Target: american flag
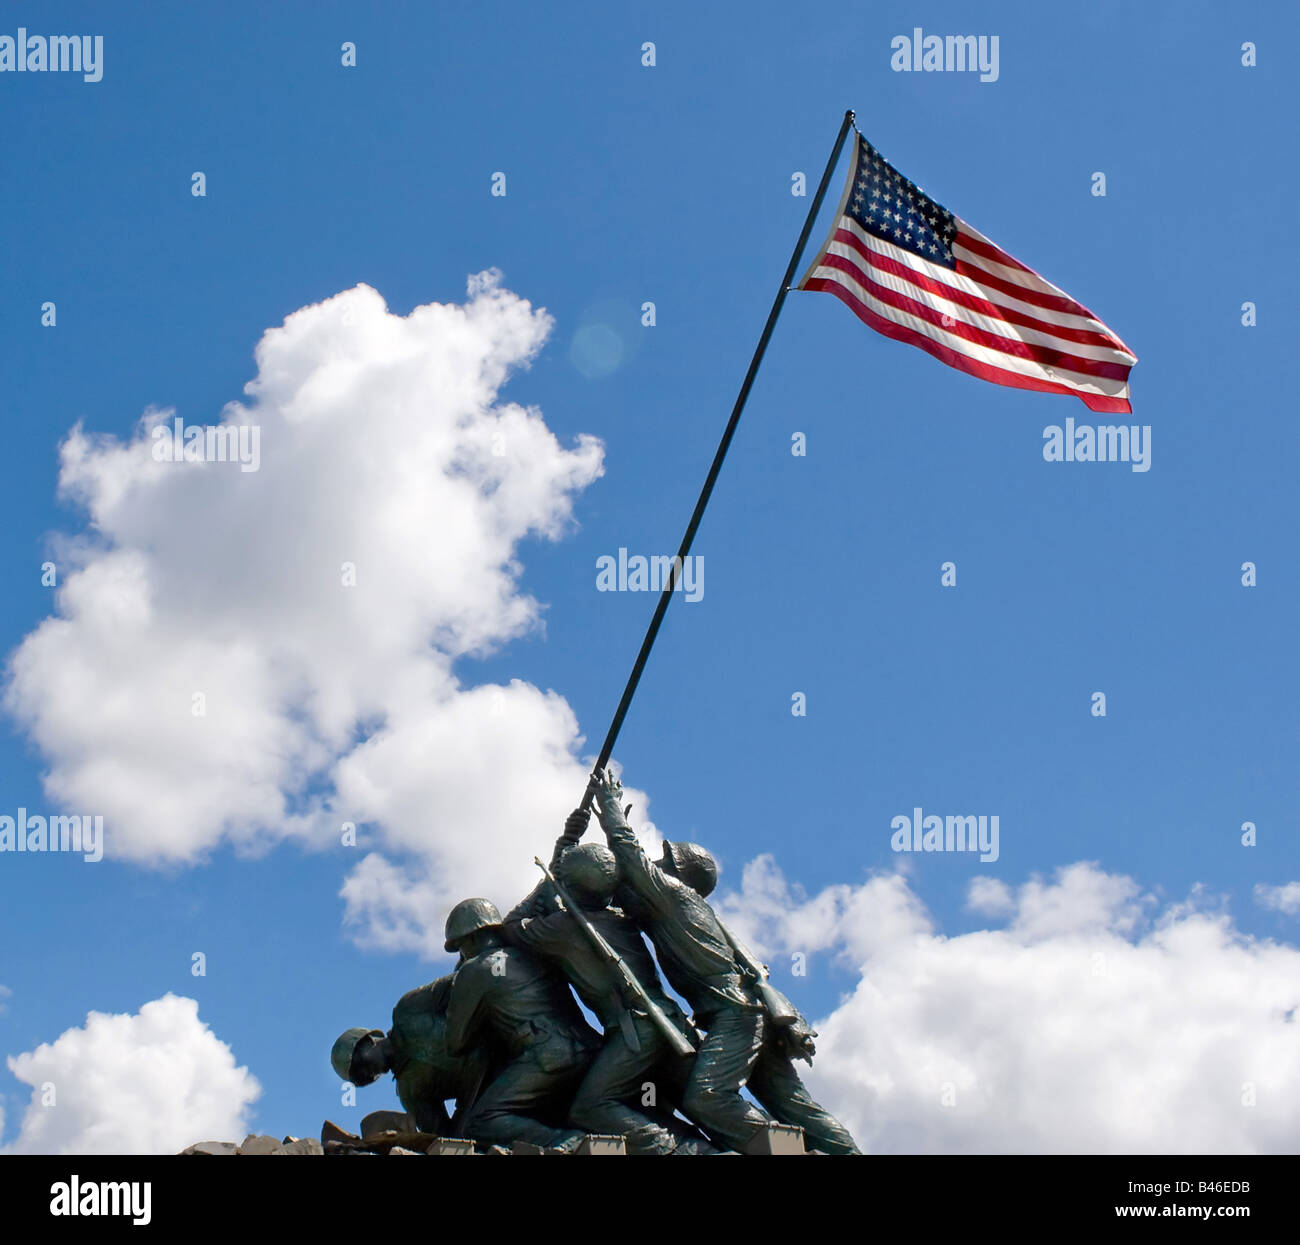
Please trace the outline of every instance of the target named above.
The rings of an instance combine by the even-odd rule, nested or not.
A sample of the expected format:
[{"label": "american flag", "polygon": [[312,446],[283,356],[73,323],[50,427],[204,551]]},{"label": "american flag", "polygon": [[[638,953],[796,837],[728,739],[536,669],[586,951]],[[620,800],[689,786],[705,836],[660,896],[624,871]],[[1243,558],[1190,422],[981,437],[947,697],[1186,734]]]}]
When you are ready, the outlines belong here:
[{"label": "american flag", "polygon": [[886,336],[916,345],[950,366],[991,382],[1019,388],[1077,395],[1093,412],[1130,413],[1128,374],[1137,358],[1106,325],[1079,303],[996,246],[974,228],[929,198],[921,189],[900,174],[858,133],[854,160],[833,230],[797,288],[830,292],[851,308],[866,324]]}]

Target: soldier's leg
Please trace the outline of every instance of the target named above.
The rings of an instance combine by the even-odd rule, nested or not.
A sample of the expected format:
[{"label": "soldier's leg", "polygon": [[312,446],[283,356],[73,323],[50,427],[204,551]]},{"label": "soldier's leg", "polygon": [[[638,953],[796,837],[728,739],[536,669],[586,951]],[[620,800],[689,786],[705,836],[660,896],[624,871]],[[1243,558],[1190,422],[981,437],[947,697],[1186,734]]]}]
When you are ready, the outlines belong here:
[{"label": "soldier's leg", "polygon": [[[677,1053],[647,1017],[638,1020],[638,1029],[647,1031],[658,1048],[658,1057],[646,1070],[638,1086],[642,1107],[650,1117],[673,1133],[679,1143],[678,1153],[686,1152],[681,1149],[681,1142],[692,1142],[692,1154],[713,1152],[700,1129],[677,1113],[681,1108],[687,1083],[694,1064],[694,1051],[685,1057]],[[697,1037],[683,1013],[675,1005],[667,1009],[669,1020],[680,1029]],[[648,1088],[654,1097],[647,1101],[645,1095]]]},{"label": "soldier's leg", "polygon": [[474,1140],[507,1146],[518,1139],[542,1146],[555,1147],[574,1144],[583,1134],[567,1129],[553,1128],[539,1121],[535,1114],[544,1112],[557,1097],[567,1092],[581,1073],[581,1067],[549,1073],[542,1069],[531,1052],[526,1052],[502,1070],[500,1074],[486,1086],[463,1120],[464,1131]]},{"label": "soldier's leg", "polygon": [[722,1011],[712,1020],[706,1037],[697,1052],[681,1103],[682,1113],[703,1128],[714,1140],[741,1151],[769,1119],[742,1096],[741,1089],[750,1076],[761,1051],[764,1021],[762,1014],[737,1009]]},{"label": "soldier's leg", "polygon": [[694,1055],[684,1058],[666,1049],[661,1060],[648,1073],[648,1080],[653,1087],[655,1095],[654,1105],[646,1108],[648,1114],[673,1134],[677,1143],[673,1153],[699,1155],[719,1153],[700,1128],[677,1113],[682,1107],[687,1083],[694,1064]]},{"label": "soldier's leg", "polygon": [[619,1030],[611,1030],[578,1089],[570,1109],[570,1123],[589,1132],[626,1135],[629,1154],[668,1154],[675,1147],[676,1139],[670,1131],[636,1108],[650,1070],[660,1059],[662,1044],[653,1030],[638,1026],[642,1050],[633,1052]]},{"label": "soldier's leg", "polygon": [[764,1045],[749,1081],[750,1092],[774,1118],[783,1123],[804,1128],[807,1148],[831,1154],[861,1154],[846,1128],[812,1098],[795,1069],[792,1060],[780,1053],[769,1040]]}]

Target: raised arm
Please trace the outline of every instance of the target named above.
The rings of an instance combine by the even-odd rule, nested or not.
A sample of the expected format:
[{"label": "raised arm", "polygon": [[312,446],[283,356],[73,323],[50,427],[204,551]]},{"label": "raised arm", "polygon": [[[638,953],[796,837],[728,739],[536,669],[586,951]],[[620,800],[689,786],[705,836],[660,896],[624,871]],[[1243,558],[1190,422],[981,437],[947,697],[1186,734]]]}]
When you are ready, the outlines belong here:
[{"label": "raised arm", "polygon": [[626,810],[623,805],[624,792],[620,782],[607,770],[602,776],[597,787],[595,801],[597,816],[612,851],[618,861],[623,882],[633,890],[642,901],[656,911],[665,911],[671,908],[671,881],[658,866],[647,857],[626,819]]},{"label": "raised arm", "polygon": [[588,828],[590,817],[590,808],[580,808],[573,810],[566,819],[563,832],[556,842],[549,868],[554,873],[561,857],[566,850],[580,841]]}]

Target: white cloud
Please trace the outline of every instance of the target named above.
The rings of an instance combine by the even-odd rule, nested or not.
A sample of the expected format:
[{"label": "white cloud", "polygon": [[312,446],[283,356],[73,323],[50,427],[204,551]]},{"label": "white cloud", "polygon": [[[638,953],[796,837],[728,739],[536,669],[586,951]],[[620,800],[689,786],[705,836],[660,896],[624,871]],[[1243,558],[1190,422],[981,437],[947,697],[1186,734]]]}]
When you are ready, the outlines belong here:
[{"label": "white cloud", "polygon": [[4,1148],[6,1153],[85,1154],[173,1153],[199,1140],[241,1140],[247,1131],[249,1109],[262,1090],[247,1068],[237,1065],[231,1050],[199,1019],[196,1001],[169,994],[145,1004],[136,1015],[90,1012],[83,1027],[68,1029],[53,1042],[6,1060],[12,1074],[33,1089],[17,1138]]},{"label": "white cloud", "polygon": [[968,910],[980,915],[992,917],[1007,917],[1015,910],[1015,899],[1010,887],[1002,880],[984,876],[977,876],[969,885],[966,906]]},{"label": "white cloud", "polygon": [[[1161,907],[1131,879],[1083,862],[1059,869],[1052,880],[1033,879],[1014,892],[1005,927],[945,937],[900,875],[874,877],[859,886],[834,886],[810,898],[788,884],[769,856],[747,865],[740,894],[726,896],[722,907],[769,955],[829,948],[861,974],[857,986],[830,1015],[819,1020],[819,1054],[808,1084],[871,1152],[1293,1152],[1300,1147],[1300,1041],[1300,948],[1244,935],[1197,890],[1187,902]],[[970,907],[997,907],[1001,896],[986,885],[971,888]]]},{"label": "white cloud", "polygon": [[[505,687],[478,687],[451,697],[434,712],[421,703],[391,714],[387,725],[337,766],[339,803],[359,818],[385,826],[387,842],[417,864],[403,868],[378,855],[367,856],[345,882],[346,917],[364,944],[391,950],[414,949],[442,955],[442,917],[455,900],[478,893],[510,906],[541,879],[532,857],[548,858],[565,813],[579,799],[587,774],[574,757],[580,736],[572,710],[561,697],[516,680]],[[630,788],[628,798],[643,810],[649,801],[644,793]]]},{"label": "white cloud", "polygon": [[[502,383],[537,354],[552,320],[486,273],[472,278],[464,305],[430,304],[399,317],[366,285],[297,311],[261,337],[246,402],[228,405],[221,422],[260,427],[260,470],[246,473],[233,463],[154,461],[154,434],[175,413],[148,410],[127,442],[74,429],[61,449],[60,490],[88,515],[88,531],[59,544],[56,611],[12,655],[5,703],[44,755],[47,795],[64,809],[105,815],[106,854],[150,864],[194,862],[226,841],[247,852],[289,837],[312,846],[337,846],[344,821],[371,823],[344,891],[348,917],[362,941],[393,947],[432,946],[444,906],[475,889],[506,901],[531,881],[531,854],[544,851],[586,781],[577,722],[563,698],[515,681],[501,688],[466,686],[465,661],[540,626],[540,606],[519,588],[518,545],[527,538],[559,539],[570,523],[573,497],[602,472],[602,449],[592,436],[563,448],[536,410],[499,399]],[[343,587],[344,563],[355,565],[356,585]],[[206,698],[204,717],[192,713],[196,692]]]},{"label": "white cloud", "polygon": [[1254,888],[1254,897],[1257,903],[1266,908],[1281,912],[1288,915],[1295,915],[1300,912],[1300,882],[1292,882],[1275,886],[1259,883]]}]

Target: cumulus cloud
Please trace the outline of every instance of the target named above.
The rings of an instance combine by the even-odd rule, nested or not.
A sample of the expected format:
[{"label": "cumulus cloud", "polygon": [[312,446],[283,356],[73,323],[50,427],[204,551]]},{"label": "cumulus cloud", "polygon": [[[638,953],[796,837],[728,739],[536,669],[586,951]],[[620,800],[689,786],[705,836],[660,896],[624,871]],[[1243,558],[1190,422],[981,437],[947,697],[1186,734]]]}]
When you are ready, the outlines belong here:
[{"label": "cumulus cloud", "polygon": [[364,285],[295,312],[262,336],[245,399],[222,410],[219,425],[259,430],[259,470],[213,461],[158,461],[153,450],[178,413],[149,409],[126,441],[74,429],[61,448],[60,490],[86,514],[86,530],[58,541],[56,612],[24,639],[10,659],[5,703],[44,757],[46,794],[66,810],[105,815],[106,854],[149,864],[193,863],[224,843],[249,852],[289,838],[310,846],[338,845],[345,821],[362,825],[358,864],[343,888],[347,918],[361,941],[392,947],[429,947],[445,904],[476,889],[505,899],[531,881],[531,855],[548,842],[585,781],[578,724],[563,698],[517,681],[501,687],[466,684],[465,662],[540,626],[541,607],[519,587],[521,541],[560,539],[570,524],[573,498],[602,472],[602,448],[592,436],[561,446],[537,410],[500,398],[503,383],[537,354],[552,327],[549,315],[509,291],[491,271],[472,278],[464,304],[422,306],[401,317]]},{"label": "cumulus cloud", "polygon": [[[450,902],[476,893],[511,905],[540,879],[532,857],[546,856],[567,811],[579,797],[587,776],[575,758],[581,737],[572,711],[562,697],[516,680],[507,685],[472,688],[445,702],[435,714],[419,703],[391,714],[387,725],[354,750],[335,770],[340,804],[360,819],[385,826],[387,842],[411,864],[397,865],[380,854],[370,854],[351,873],[343,889],[347,921],[363,944],[391,950],[416,949],[430,955],[442,955],[442,918]],[[630,788],[628,799],[645,809],[646,793]]]},{"label": "cumulus cloud", "polygon": [[240,1139],[247,1134],[249,1110],[262,1088],[246,1067],[237,1066],[233,1053],[198,1017],[198,1002],[169,993],[144,1005],[136,1015],[90,1012],[83,1027],[68,1029],[53,1042],[6,1060],[14,1077],[34,1088],[16,1139],[4,1148],[8,1154],[127,1154],[174,1153],[197,1140]]},{"label": "cumulus cloud", "polygon": [[1289,915],[1300,913],[1300,882],[1291,882],[1281,885],[1255,884],[1254,897],[1257,903],[1264,907]]},{"label": "cumulus cloud", "polygon": [[1009,886],[1002,880],[984,876],[977,876],[968,887],[966,906],[968,910],[984,916],[995,917],[1009,916],[1015,910],[1015,898]]},{"label": "cumulus cloud", "polygon": [[808,1083],[870,1152],[1022,1152],[1213,1153],[1294,1152],[1300,1144],[1300,948],[1242,934],[1199,888],[1184,902],[1162,905],[1133,880],[1082,861],[1011,889],[972,885],[967,907],[1004,918],[1005,926],[945,937],[902,875],[880,876],[807,895],[787,882],[770,856],[747,865],[741,889],[722,900],[722,909],[778,964],[780,954],[826,950],[855,969],[859,982],[830,1015],[817,1020],[819,1054]]}]

